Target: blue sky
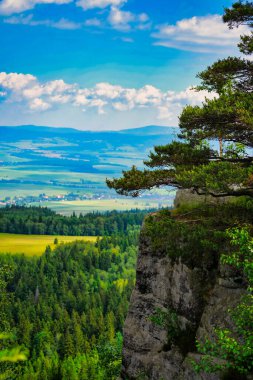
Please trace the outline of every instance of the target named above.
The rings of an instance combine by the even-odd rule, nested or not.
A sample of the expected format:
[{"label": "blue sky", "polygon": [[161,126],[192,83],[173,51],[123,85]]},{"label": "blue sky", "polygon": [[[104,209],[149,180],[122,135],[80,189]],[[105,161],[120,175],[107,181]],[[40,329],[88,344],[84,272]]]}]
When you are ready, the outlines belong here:
[{"label": "blue sky", "polygon": [[224,6],[231,6],[232,1],[224,0],[187,1],[153,0],[1,0],[0,5],[0,112],[2,125],[34,124],[72,127],[82,129],[118,129],[136,127],[149,124],[166,125],[177,125],[177,118],[184,104],[199,104],[206,94],[196,93],[188,88],[197,83],[194,75],[219,57],[237,54],[236,44],[241,33],[245,32],[245,27],[231,31],[220,21]]}]

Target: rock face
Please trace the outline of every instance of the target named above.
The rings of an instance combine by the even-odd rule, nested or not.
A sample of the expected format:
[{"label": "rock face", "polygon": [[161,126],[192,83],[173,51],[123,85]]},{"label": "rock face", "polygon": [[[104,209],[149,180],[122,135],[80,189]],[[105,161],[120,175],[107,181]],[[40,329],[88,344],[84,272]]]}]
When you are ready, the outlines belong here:
[{"label": "rock face", "polygon": [[[241,297],[245,292],[245,288],[237,274],[227,268],[221,267],[217,264],[212,267],[190,267],[183,263],[181,259],[175,260],[170,259],[165,253],[153,248],[151,239],[146,233],[141,234],[137,268],[137,282],[131,298],[130,307],[124,328],[123,366],[121,376],[122,380],[201,380],[236,379],[236,377],[225,377],[221,374],[199,374],[195,373],[190,363],[190,359],[199,357],[195,349],[195,339],[201,339],[205,337],[211,338],[213,334],[213,327],[218,325],[224,327],[231,328],[231,321],[227,314],[228,308],[233,308],[239,301]],[[168,339],[168,326],[161,321],[168,310],[172,310],[177,316],[181,331],[172,344]],[[154,318],[158,318],[158,323],[154,323]]]},{"label": "rock face", "polygon": [[201,195],[201,196],[195,193],[190,189],[186,190],[186,189],[182,190],[178,190],[176,194],[176,196],[174,200],[174,207],[178,207],[182,204],[187,204],[191,203],[194,204],[206,203],[206,202],[214,204],[221,204],[227,202],[229,202],[232,198],[228,199],[228,197],[223,197],[215,198],[209,195]]}]

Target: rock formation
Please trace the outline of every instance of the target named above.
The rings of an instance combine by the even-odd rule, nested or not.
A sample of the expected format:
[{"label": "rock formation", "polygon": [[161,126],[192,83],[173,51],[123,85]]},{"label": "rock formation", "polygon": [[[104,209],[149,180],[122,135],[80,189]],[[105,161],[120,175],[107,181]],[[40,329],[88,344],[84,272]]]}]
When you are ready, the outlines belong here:
[{"label": "rock formation", "polygon": [[[200,340],[206,337],[212,338],[215,326],[233,328],[232,324],[227,311],[238,303],[245,291],[245,285],[240,275],[227,267],[221,266],[215,255],[207,260],[200,259],[199,262],[189,262],[183,257],[172,258],[161,246],[154,247],[154,237],[148,230],[146,222],[141,233],[137,269],[137,276],[136,285],[131,298],[130,306],[124,329],[123,368],[122,366],[121,380],[186,380],[251,379],[253,377],[237,377],[231,373],[226,375],[221,373],[209,374],[203,373],[197,374],[190,363],[192,359],[198,360],[199,355],[196,351],[195,343],[196,339]],[[178,331],[174,331],[174,340],[168,333],[169,324],[173,322],[171,315],[177,318]],[[170,234],[166,236],[157,236],[156,239],[169,239],[168,244],[175,244]],[[187,250],[187,244],[183,246],[179,237],[177,243]],[[156,223],[154,216],[152,223]]]}]

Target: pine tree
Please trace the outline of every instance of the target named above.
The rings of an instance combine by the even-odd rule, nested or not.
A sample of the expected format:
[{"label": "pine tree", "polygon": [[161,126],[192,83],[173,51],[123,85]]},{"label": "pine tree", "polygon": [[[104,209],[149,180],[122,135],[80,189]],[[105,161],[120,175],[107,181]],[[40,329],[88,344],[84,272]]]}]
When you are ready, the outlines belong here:
[{"label": "pine tree", "polygon": [[[144,163],[149,169],[139,170],[134,166],[128,171],[123,171],[122,178],[111,180],[107,179],[108,188],[114,188],[119,194],[137,196],[143,191],[162,186],[173,186],[177,188],[193,189],[197,194],[209,194],[215,197],[234,196],[246,195],[253,198],[253,158],[249,153],[253,146],[253,64],[251,60],[230,57],[218,61],[197,76],[202,80],[196,91],[205,90],[214,91],[216,95],[211,99],[206,99],[201,106],[186,106],[179,118],[180,133],[178,137],[180,141],[175,141],[165,146],[155,146],[148,159]],[[246,24],[253,29],[253,3],[247,2],[236,2],[231,9],[225,9],[224,21],[232,28],[242,24]],[[253,33],[241,37],[240,50],[249,54],[253,53]]]}]

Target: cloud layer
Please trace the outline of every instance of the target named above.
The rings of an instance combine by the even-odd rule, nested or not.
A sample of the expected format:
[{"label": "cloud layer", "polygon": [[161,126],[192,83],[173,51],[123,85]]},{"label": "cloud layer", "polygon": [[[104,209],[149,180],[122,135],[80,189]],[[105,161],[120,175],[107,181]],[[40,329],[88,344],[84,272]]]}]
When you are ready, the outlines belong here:
[{"label": "cloud layer", "polygon": [[[78,6],[86,10],[93,8],[104,8],[109,7],[106,13],[94,18],[87,19],[82,22],[73,21],[67,18],[61,18],[57,20],[47,19],[37,20],[32,13],[27,14],[22,12],[33,8],[37,4],[64,4],[73,2],[73,0],[29,0],[26,2],[19,0],[4,0],[0,5],[0,14],[10,15],[2,21],[9,24],[17,24],[33,26],[45,26],[58,29],[73,30],[80,29],[84,27],[111,27],[114,29],[124,32],[134,29],[144,30],[150,28],[151,24],[148,16],[146,13],[136,14],[129,11],[125,11],[120,8],[127,0],[80,0],[75,3]],[[19,14],[11,15],[14,13],[18,13]]]},{"label": "cloud layer", "polygon": [[28,10],[32,9],[38,4],[58,4],[58,5],[70,3],[74,0],[3,0],[0,4],[0,14],[4,15],[8,15],[16,13],[21,13]]},{"label": "cloud layer", "polygon": [[[45,26],[60,29],[71,30],[80,29],[84,27],[112,28],[122,32],[127,32],[135,30],[147,30],[152,28],[152,22],[146,13],[134,13],[122,8],[129,0],[21,0],[3,0],[0,4],[0,15],[9,15],[3,21],[10,24],[20,24],[34,26]],[[233,53],[239,40],[240,35],[249,33],[249,28],[243,25],[238,28],[228,29],[227,25],[223,23],[221,15],[209,15],[200,17],[195,16],[191,18],[179,20],[176,24],[165,24],[154,27],[151,37],[156,41],[152,44],[181,50],[205,53]],[[37,20],[32,13],[21,13],[33,8],[38,4],[65,4],[72,3],[86,11],[95,8],[99,9],[94,18],[88,18],[82,21],[73,21],[67,18],[61,18],[57,20],[46,19],[42,20]],[[101,10],[105,8],[107,8],[106,12]]]},{"label": "cloud layer", "polygon": [[22,15],[12,16],[10,17],[5,19],[4,22],[10,24],[17,24],[33,26],[44,26],[65,30],[74,30],[79,29],[85,25],[87,24],[85,23],[81,24],[81,23],[71,21],[65,18],[60,18],[59,20],[55,21],[47,19],[41,20],[35,20],[31,14],[26,16]]},{"label": "cloud layer", "polygon": [[211,52],[231,49],[231,46],[235,46],[239,39],[240,35],[248,32],[248,28],[245,26],[241,26],[232,30],[228,29],[227,25],[223,23],[221,15],[211,15],[203,17],[194,17],[187,19],[183,19],[179,21],[174,25],[167,24],[159,26],[157,32],[152,35],[157,40],[154,44],[166,47],[199,52]]},{"label": "cloud layer", "polygon": [[[0,4],[0,14],[4,15],[8,15],[20,13],[33,9],[36,5],[47,4],[54,4],[58,5],[71,3],[75,0],[2,0]],[[128,0],[77,0],[75,4],[85,10],[97,8],[103,9],[109,7],[120,7],[125,4]]]},{"label": "cloud layer", "polygon": [[181,111],[182,107],[187,104],[195,105],[201,103],[205,98],[215,96],[204,91],[200,92],[195,92],[189,88],[182,92],[166,91],[164,92],[157,88],[148,84],[140,88],[126,88],[119,85],[113,85],[109,83],[98,83],[94,87],[88,88],[81,87],[77,84],[67,84],[61,79],[44,82],[40,82],[35,76],[28,74],[8,73],[2,72],[0,75],[0,102],[21,106],[22,112],[34,112],[39,113],[60,108],[66,106],[82,109],[84,111],[92,109],[101,115],[105,113],[116,112],[122,112],[141,109],[153,109],[156,113],[158,119],[164,119],[168,121]]},{"label": "cloud layer", "polygon": [[77,3],[77,5],[84,9],[84,10],[96,8],[101,8],[101,9],[105,8],[109,6],[120,6],[127,2],[127,0],[78,0]]}]

